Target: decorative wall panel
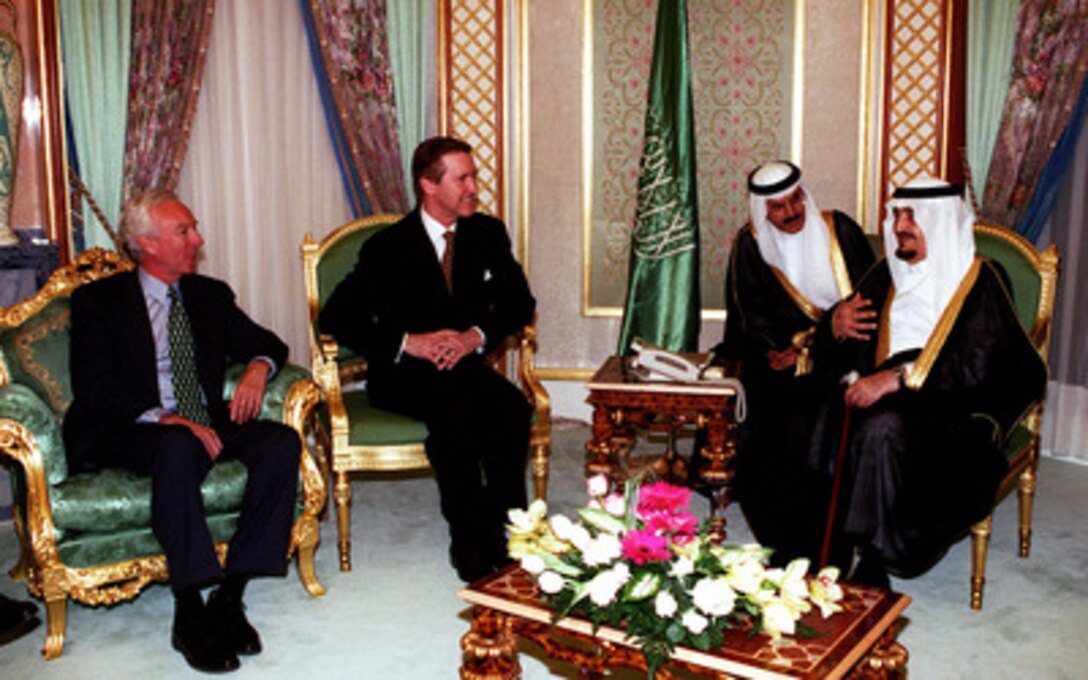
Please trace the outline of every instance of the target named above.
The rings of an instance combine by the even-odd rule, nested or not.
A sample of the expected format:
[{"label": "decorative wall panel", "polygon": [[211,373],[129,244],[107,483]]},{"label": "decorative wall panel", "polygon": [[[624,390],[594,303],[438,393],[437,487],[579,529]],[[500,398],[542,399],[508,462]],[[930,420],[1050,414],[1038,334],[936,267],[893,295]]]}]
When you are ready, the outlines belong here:
[{"label": "decorative wall panel", "polygon": [[[704,312],[721,315],[727,258],[736,232],[748,219],[746,175],[757,163],[777,158],[790,158],[794,112],[793,89],[795,13],[802,4],[791,0],[689,0],[689,44],[693,86],[699,206],[701,290]],[[592,130],[586,142],[590,190],[585,242],[584,313],[593,316],[619,316],[626,291],[630,232],[633,221],[657,3],[640,0],[586,0],[591,86],[587,112]]]},{"label": "decorative wall panel", "polygon": [[885,57],[885,107],[880,202],[882,206],[893,189],[924,173],[939,177],[945,176],[947,171],[948,97],[949,0],[891,0],[887,8],[887,35]]},{"label": "decorative wall panel", "polygon": [[440,64],[439,84],[440,96],[439,124],[441,132],[462,139],[472,145],[478,169],[480,210],[507,220],[505,200],[506,190],[504,141],[506,134],[504,127],[504,13],[502,0],[441,0],[439,4]]}]

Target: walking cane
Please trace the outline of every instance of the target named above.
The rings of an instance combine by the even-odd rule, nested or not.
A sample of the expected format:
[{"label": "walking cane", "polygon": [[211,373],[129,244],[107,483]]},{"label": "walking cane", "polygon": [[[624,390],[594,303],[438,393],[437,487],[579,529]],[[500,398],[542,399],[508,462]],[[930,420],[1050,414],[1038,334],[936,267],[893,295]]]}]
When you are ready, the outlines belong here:
[{"label": "walking cane", "polygon": [[[853,409],[847,404],[844,414],[839,444],[836,456],[832,489],[820,556],[819,569],[826,567],[828,562],[838,502],[849,435],[851,414]],[[852,372],[842,379],[848,386],[859,378],[857,372]]]}]

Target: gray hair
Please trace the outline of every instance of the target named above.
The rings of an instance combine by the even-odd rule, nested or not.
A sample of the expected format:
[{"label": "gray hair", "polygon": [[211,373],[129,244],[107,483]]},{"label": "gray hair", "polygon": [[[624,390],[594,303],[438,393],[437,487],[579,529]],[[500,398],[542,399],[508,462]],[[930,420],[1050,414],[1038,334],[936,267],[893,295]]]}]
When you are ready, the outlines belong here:
[{"label": "gray hair", "polygon": [[123,208],[120,231],[126,247],[136,261],[140,261],[142,254],[139,244],[139,238],[150,235],[154,232],[156,225],[152,215],[152,209],[161,204],[179,200],[175,194],[168,190],[157,188],[152,188],[139,193],[132,197]]}]

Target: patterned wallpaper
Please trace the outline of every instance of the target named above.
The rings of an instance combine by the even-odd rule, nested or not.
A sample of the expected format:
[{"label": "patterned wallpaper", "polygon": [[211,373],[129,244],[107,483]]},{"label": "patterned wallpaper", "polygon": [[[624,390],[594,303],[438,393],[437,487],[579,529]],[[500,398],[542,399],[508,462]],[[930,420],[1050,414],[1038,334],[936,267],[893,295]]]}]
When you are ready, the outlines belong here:
[{"label": "patterned wallpaper", "polygon": [[[688,0],[689,34],[695,115],[701,248],[703,309],[722,309],[725,268],[733,236],[747,219],[746,175],[755,164],[775,158],[788,158],[790,145],[794,17],[794,0]],[[635,209],[635,197],[657,2],[653,0],[593,0],[592,17],[593,90],[592,187],[589,312],[608,313],[622,305],[626,289],[629,235]]]}]

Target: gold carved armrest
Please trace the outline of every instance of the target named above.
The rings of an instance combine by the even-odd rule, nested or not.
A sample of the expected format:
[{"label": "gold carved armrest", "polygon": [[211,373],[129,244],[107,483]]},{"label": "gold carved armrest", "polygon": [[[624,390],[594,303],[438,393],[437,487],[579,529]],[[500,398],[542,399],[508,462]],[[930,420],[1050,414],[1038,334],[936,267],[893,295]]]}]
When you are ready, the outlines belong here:
[{"label": "gold carved armrest", "polygon": [[34,563],[50,567],[59,563],[46,471],[42,445],[59,446],[61,436],[59,427],[52,411],[33,391],[23,385],[12,384],[0,387],[0,451],[22,469],[26,488],[25,524],[24,529],[34,555]]},{"label": "gold carved armrest", "polygon": [[517,336],[518,372],[518,380],[524,393],[533,405],[536,415],[533,431],[550,432],[550,397],[539,378],[535,368],[536,330],[534,326],[526,325]]}]

